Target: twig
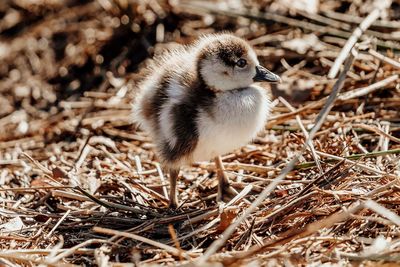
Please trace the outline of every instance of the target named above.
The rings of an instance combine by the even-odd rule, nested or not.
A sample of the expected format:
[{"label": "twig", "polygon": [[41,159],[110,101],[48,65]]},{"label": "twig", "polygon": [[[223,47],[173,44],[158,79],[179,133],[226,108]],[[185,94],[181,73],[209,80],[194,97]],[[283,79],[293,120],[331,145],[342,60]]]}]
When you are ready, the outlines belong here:
[{"label": "twig", "polygon": [[[321,152],[316,152],[329,157],[335,157],[335,159],[323,161],[326,163],[333,162],[340,160],[346,159],[347,160],[356,160],[362,158],[370,158],[387,155],[394,154],[400,154],[400,149],[391,149],[393,150],[381,151],[371,152],[367,153],[355,154],[348,156],[342,156],[342,157],[331,155]],[[312,167],[316,165],[315,162],[304,162],[306,163],[302,163],[295,166],[295,169],[299,169],[308,168]]]},{"label": "twig", "polygon": [[376,127],[364,124],[358,124],[359,123],[351,125],[356,128],[361,128],[370,131],[374,132],[387,138],[394,142],[399,143],[400,143],[400,139],[393,136],[383,131]]},{"label": "twig", "polygon": [[374,201],[369,199],[364,203],[365,207],[370,209],[374,211],[382,216],[386,218],[398,226],[400,226],[400,216],[388,209],[380,205]]},{"label": "twig", "polygon": [[60,218],[56,224],[51,230],[44,238],[46,239],[50,238],[50,237],[53,233],[58,227],[65,219],[70,213],[71,211],[69,208],[66,213],[65,211],[65,214]]},{"label": "twig", "polygon": [[378,19],[384,9],[389,7],[391,5],[391,1],[387,1],[386,5],[382,5],[378,8],[375,8],[360,24],[353,32],[352,34],[341,51],[339,55],[336,59],[334,64],[331,68],[328,74],[328,78],[332,79],[335,78],[342,64],[359,38],[360,38],[364,31],[370,27],[372,23]]},{"label": "twig", "polygon": [[70,189],[75,187],[73,186],[41,186],[39,187],[30,187],[6,188],[0,188],[0,192],[5,191],[9,191],[9,192],[13,191],[18,192],[27,192],[41,190],[45,190],[62,189]]},{"label": "twig", "polygon": [[[243,170],[250,172],[253,172],[261,174],[265,174],[271,171],[277,171],[278,169],[274,167],[266,166],[260,166],[252,164],[240,163],[235,162],[229,163],[224,162],[223,165],[226,170],[234,171]],[[215,170],[215,164],[213,163],[204,162],[200,163],[196,163],[192,165],[194,166],[204,168],[206,168],[210,170]]]},{"label": "twig", "polygon": [[383,55],[372,49],[369,49],[368,52],[370,54],[374,57],[380,60],[389,64],[398,69],[400,69],[400,62],[393,59],[387,57]]},{"label": "twig", "polygon": [[360,88],[347,92],[344,93],[337,98],[342,101],[360,97],[371,93],[372,92],[384,87],[389,84],[396,81],[399,77],[399,75],[395,74],[375,83],[365,87]]},{"label": "twig", "polygon": [[45,261],[49,264],[53,264],[57,263],[62,259],[69,256],[70,255],[74,254],[77,250],[81,248],[89,245],[101,243],[100,244],[106,243],[110,243],[109,241],[100,239],[89,239],[77,245],[66,250],[61,250],[62,252],[55,257],[50,258]]},{"label": "twig", "polygon": [[[308,145],[310,149],[315,162],[321,174],[322,172],[323,174],[323,170],[320,163],[318,155],[316,154],[314,146],[311,140],[310,141],[307,145]],[[303,133],[306,140],[309,140],[309,136],[308,132],[304,126],[299,115],[296,115],[296,120]],[[296,111],[291,104],[287,102],[284,98],[280,97],[279,96],[280,101],[287,107],[288,107],[291,112],[295,112]]]},{"label": "twig", "polygon": [[143,242],[152,246],[160,248],[170,253],[175,256],[179,256],[181,255],[187,259],[191,259],[187,252],[185,252],[173,247],[153,240],[134,234],[115,230],[104,228],[98,227],[94,227],[93,230],[95,232],[110,235],[119,236],[129,238]]},{"label": "twig", "polygon": [[160,164],[156,163],[156,168],[158,172],[159,175],[158,175],[161,181],[161,184],[163,192],[165,198],[167,199],[169,198],[168,191],[166,185],[166,180],[160,166]]},{"label": "twig", "polygon": [[257,245],[250,248],[248,251],[238,255],[233,258],[225,260],[225,263],[228,264],[233,261],[237,261],[240,259],[244,259],[261,252],[269,247],[281,246],[287,243],[295,238],[302,238],[310,235],[318,231],[323,228],[328,228],[337,223],[342,222],[348,219],[351,215],[356,213],[364,207],[363,203],[358,201],[351,204],[349,208],[342,211],[337,212],[324,219],[311,223],[300,229],[293,229],[289,230],[281,235],[276,239],[269,241],[265,242],[264,245],[260,246]]},{"label": "twig", "polygon": [[182,256],[184,252],[181,247],[178,238],[177,240],[177,235],[175,230],[172,224],[169,224],[168,227],[169,232],[172,240],[173,241],[175,246],[179,251],[180,252],[179,257],[181,261],[183,260],[183,256]]},{"label": "twig", "polygon": [[105,201],[99,199],[90,194],[80,187],[78,186],[77,186],[73,189],[76,189],[82,193],[94,202],[109,209],[123,210],[126,211],[133,212],[133,213],[146,215],[147,214],[151,215],[155,217],[160,217],[162,216],[158,213],[147,210],[140,209],[127,206],[115,203],[112,203]]},{"label": "twig", "polygon": [[[27,158],[42,171],[46,174],[50,176],[50,177],[52,176],[52,172],[47,168],[44,166],[39,162],[31,157],[31,156],[24,152],[22,152],[22,156],[23,155]],[[60,184],[59,182],[55,181],[56,182]]]},{"label": "twig", "polygon": [[[360,97],[382,88],[391,83],[395,81],[400,77],[396,74],[391,76],[380,81],[365,87],[355,89],[344,93],[339,95],[337,99],[339,100],[338,102],[347,100]],[[284,121],[304,112],[321,107],[327,99],[326,97],[320,100],[310,103],[303,107],[298,109],[296,111],[280,115],[270,118],[271,122],[267,123],[267,127],[271,127],[276,124],[280,121]]]}]

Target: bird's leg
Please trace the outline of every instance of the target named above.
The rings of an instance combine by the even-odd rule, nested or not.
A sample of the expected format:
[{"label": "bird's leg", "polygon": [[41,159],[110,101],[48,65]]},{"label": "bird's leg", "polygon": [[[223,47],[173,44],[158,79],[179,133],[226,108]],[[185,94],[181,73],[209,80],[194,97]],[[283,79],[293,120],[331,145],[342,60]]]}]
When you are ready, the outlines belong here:
[{"label": "bird's leg", "polygon": [[215,162],[218,180],[218,190],[217,201],[222,201],[231,199],[237,195],[238,193],[230,186],[229,181],[225,173],[221,158],[220,156],[216,156],[214,160]]},{"label": "bird's leg", "polygon": [[177,208],[178,204],[177,191],[176,187],[178,175],[179,175],[179,169],[171,169],[169,172],[170,189],[169,200],[169,207],[172,208]]}]

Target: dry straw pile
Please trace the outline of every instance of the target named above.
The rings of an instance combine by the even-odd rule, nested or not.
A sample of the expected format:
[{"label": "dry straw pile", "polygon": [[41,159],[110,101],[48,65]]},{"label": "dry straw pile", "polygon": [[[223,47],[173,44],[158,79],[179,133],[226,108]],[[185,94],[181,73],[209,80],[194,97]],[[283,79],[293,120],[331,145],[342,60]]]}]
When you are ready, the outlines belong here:
[{"label": "dry straw pile", "polygon": [[[136,264],[157,264],[240,265],[318,265],[325,263],[373,265],[400,261],[400,186],[399,182],[400,124],[399,50],[400,4],[388,1],[210,1],[100,0],[96,1],[58,0],[9,0],[0,2],[0,202],[0,265],[19,266],[45,265],[54,266],[92,265],[107,266],[132,266]],[[284,83],[272,88],[274,109],[265,130],[253,143],[224,157],[225,166],[239,195],[228,204],[218,207],[215,202],[216,180],[212,163],[200,163],[184,170],[178,185],[183,206],[175,211],[167,209],[167,181],[154,155],[151,142],[129,122],[130,101],[147,58],[177,43],[188,43],[201,33],[229,30],[251,41],[264,65],[282,76]]]}]

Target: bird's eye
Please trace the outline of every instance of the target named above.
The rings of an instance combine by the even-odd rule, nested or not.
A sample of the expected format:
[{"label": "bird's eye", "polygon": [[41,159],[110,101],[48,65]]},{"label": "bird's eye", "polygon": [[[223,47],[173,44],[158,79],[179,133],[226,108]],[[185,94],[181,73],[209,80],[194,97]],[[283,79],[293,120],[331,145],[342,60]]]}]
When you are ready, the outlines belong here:
[{"label": "bird's eye", "polygon": [[244,59],[243,58],[239,59],[236,63],[236,64],[239,68],[243,68],[247,65],[247,61]]}]

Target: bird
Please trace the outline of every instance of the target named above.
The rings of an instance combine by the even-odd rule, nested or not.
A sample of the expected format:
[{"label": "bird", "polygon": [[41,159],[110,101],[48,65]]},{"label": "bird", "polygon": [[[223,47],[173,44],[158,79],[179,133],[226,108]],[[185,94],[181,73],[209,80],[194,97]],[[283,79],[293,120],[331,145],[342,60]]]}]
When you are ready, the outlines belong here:
[{"label": "bird", "polygon": [[187,45],[182,45],[155,58],[147,69],[147,74],[137,86],[136,96],[133,102],[133,119],[141,129],[147,133],[154,143],[156,150],[156,155],[162,167],[169,175],[170,188],[169,193],[169,208],[178,208],[177,181],[181,167],[190,165],[196,162],[214,160],[218,179],[218,187],[217,202],[234,197],[236,192],[230,185],[228,178],[225,173],[221,156],[241,147],[254,139],[263,128],[269,115],[271,103],[265,89],[256,82],[281,82],[280,77],[259,64],[254,48],[246,40],[231,33],[204,34],[191,44]]}]

